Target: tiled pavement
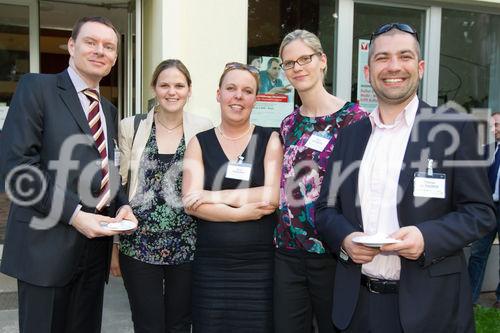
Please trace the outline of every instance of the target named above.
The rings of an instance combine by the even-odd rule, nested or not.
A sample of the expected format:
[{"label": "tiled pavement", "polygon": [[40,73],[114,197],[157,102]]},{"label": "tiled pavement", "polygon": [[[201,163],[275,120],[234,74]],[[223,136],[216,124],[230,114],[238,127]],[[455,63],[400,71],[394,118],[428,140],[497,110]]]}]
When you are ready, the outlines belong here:
[{"label": "tiled pavement", "polygon": [[[121,278],[110,278],[110,282],[105,290],[103,316],[102,333],[132,333],[133,329],[128,301],[125,290],[123,286]],[[15,280],[0,273],[0,333],[18,333],[17,295],[17,285]]]},{"label": "tiled pavement", "polygon": [[[121,278],[114,278],[110,277],[110,282],[105,290],[102,333],[128,333],[133,331],[128,301],[124,287]],[[14,333],[18,332],[17,295],[17,284],[15,280],[7,276],[0,273],[0,333]],[[5,232],[5,228],[9,207],[9,202],[5,193],[0,193],[0,256],[2,251]]]}]

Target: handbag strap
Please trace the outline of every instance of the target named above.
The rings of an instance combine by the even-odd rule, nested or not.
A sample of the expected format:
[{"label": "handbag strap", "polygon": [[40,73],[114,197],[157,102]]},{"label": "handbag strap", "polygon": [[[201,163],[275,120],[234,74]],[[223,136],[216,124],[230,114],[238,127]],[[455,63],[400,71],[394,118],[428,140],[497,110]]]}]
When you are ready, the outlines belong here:
[{"label": "handbag strap", "polygon": [[[132,141],[130,149],[131,147],[132,149],[134,143],[137,132],[139,126],[141,121],[147,118],[147,114],[138,114],[134,116],[134,129]],[[131,169],[129,165],[127,180],[126,188],[126,192],[128,196],[130,193],[130,185],[131,173]]]}]

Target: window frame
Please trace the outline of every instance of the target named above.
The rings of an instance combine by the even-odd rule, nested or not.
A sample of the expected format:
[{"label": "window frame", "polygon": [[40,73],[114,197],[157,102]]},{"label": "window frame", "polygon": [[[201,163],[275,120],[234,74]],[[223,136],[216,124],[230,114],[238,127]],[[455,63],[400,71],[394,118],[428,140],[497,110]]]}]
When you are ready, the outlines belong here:
[{"label": "window frame", "polygon": [[28,21],[29,35],[29,72],[34,73],[39,73],[40,69],[40,55],[39,32],[39,1],[35,0],[0,0],[0,4],[11,5],[23,7],[28,7],[29,13]]}]

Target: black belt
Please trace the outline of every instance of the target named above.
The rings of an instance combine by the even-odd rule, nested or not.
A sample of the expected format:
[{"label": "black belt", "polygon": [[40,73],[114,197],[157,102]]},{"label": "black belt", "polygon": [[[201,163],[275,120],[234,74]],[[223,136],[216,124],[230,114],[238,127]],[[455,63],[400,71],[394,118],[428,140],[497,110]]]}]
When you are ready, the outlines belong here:
[{"label": "black belt", "polygon": [[366,276],[367,275],[361,275],[361,285],[365,286],[370,292],[375,293],[398,293],[399,285],[399,281],[389,280],[378,279]]}]

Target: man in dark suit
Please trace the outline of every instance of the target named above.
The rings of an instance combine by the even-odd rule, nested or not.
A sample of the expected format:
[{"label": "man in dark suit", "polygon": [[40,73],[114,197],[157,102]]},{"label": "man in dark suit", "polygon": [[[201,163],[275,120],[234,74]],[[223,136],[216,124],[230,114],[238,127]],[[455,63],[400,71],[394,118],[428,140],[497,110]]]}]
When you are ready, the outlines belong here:
[{"label": "man in dark suit", "polygon": [[117,58],[119,34],[108,18],[87,17],[79,20],[75,25],[68,43],[70,57],[68,69],[58,74],[26,74],[19,82],[4,125],[0,150],[0,175],[5,181],[5,188],[12,202],[8,219],[1,271],[18,279],[19,311],[20,332],[100,332],[104,283],[108,276],[112,235],[119,233],[106,228],[103,224],[129,219],[136,225],[137,221],[119,184],[119,178],[115,165],[119,158],[116,154],[117,110],[108,100],[99,97],[99,81],[108,75]]},{"label": "man in dark suit", "polygon": [[[418,36],[415,30],[407,24],[394,23],[383,25],[372,34],[368,65],[364,72],[377,95],[378,105],[369,117],[346,128],[340,132],[317,204],[317,228],[339,260],[336,270],[332,316],[334,324],[344,332],[434,332],[473,332],[474,328],[468,276],[462,248],[491,230],[495,224],[493,204],[489,192],[486,171],[477,142],[475,127],[470,118],[450,110],[433,110],[416,96],[425,63],[420,57]],[[364,239],[359,236],[375,235]]]},{"label": "man in dark suit", "polygon": [[[494,152],[494,155],[489,155],[491,164],[488,170],[488,176],[493,200],[497,209],[497,228],[482,238],[476,241],[471,244],[471,255],[468,264],[468,270],[471,282],[472,296],[472,300],[473,304],[477,304],[482,287],[489,255],[492,247],[493,242],[497,234],[500,236],[500,215],[498,211],[500,206],[500,119],[500,113],[496,112],[491,117],[493,132],[494,132],[495,142],[486,146],[486,155],[489,152]],[[500,279],[496,289],[496,300],[492,307],[500,309]]]}]

